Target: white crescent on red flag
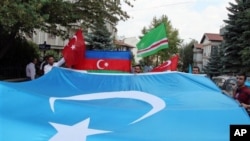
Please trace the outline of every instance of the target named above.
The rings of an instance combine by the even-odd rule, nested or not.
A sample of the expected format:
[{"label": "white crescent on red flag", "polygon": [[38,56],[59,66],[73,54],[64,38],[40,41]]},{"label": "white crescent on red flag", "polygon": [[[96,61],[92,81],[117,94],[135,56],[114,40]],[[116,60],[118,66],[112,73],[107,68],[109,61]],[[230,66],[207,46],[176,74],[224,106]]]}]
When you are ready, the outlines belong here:
[{"label": "white crescent on red flag", "polygon": [[171,71],[175,71],[177,70],[178,62],[178,55],[174,55],[170,60],[168,60],[162,64],[154,68],[151,72],[156,72]]},{"label": "white crescent on red flag", "polygon": [[68,44],[64,47],[63,51],[62,51],[64,59],[65,59],[66,65],[68,67],[74,67],[74,65],[78,65],[82,59],[83,57],[84,59],[86,47],[85,42],[82,32],[82,30],[80,29],[78,29],[73,37],[69,40]]}]

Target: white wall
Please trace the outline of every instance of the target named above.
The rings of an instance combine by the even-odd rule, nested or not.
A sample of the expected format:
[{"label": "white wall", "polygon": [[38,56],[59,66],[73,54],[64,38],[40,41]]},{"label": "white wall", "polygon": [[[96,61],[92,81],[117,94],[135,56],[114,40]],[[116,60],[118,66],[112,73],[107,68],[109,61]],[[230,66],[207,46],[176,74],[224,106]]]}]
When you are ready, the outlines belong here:
[{"label": "white wall", "polygon": [[130,37],[128,38],[124,38],[124,43],[128,44],[129,45],[136,47],[131,50],[135,58],[135,62],[138,63],[139,63],[139,60],[143,59],[141,57],[137,57],[137,51],[136,44],[140,41],[135,37]]}]

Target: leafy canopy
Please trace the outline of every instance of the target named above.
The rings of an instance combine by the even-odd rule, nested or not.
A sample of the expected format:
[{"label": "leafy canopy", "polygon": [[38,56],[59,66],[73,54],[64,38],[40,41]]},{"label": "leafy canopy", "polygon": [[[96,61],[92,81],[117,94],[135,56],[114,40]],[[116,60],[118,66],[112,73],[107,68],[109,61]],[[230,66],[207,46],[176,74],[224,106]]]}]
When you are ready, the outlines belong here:
[{"label": "leafy canopy", "polygon": [[249,71],[250,69],[249,64],[250,66],[250,44],[249,40],[250,34],[250,0],[236,0],[235,3],[228,3],[231,5],[227,9],[229,12],[228,16],[228,20],[224,20],[224,21],[227,25],[225,27],[226,33],[223,35],[225,43],[222,45],[223,49],[223,55],[222,59],[224,71],[226,73],[232,72],[236,73],[240,71]]},{"label": "leafy canopy", "polygon": [[[96,21],[100,18],[105,17],[104,19],[116,24],[120,20],[125,20],[129,18],[129,16],[126,12],[121,9],[121,5],[119,1],[115,0],[73,0],[69,1],[63,0],[0,0],[0,28],[2,33],[10,34],[14,36],[22,36],[21,32],[22,33],[33,33],[35,29],[40,29],[43,31],[48,32],[52,34],[57,35],[64,37],[67,37],[67,28],[74,26],[89,27]],[[128,0],[123,0],[125,4],[132,6]]]},{"label": "leafy canopy", "polygon": [[142,33],[143,35],[150,31],[152,29],[158,26],[159,24],[164,23],[165,23],[166,27],[167,36],[168,40],[169,48],[160,50],[159,52],[153,55],[143,58],[143,62],[151,64],[152,61],[155,67],[156,66],[157,66],[163,62],[167,60],[174,54],[178,53],[178,45],[180,45],[181,41],[181,40],[179,37],[179,33],[177,29],[173,28],[171,22],[166,15],[162,15],[158,20],[155,16],[153,19],[150,26],[148,28],[144,27],[143,26]]}]

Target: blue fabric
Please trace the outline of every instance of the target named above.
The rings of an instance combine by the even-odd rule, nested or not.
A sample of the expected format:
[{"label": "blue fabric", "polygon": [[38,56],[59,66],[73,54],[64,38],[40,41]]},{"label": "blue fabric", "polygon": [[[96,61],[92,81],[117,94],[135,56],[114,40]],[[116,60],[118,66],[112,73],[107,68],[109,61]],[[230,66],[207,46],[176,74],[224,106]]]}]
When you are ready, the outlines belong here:
[{"label": "blue fabric", "polygon": [[190,63],[189,65],[188,72],[191,73],[192,73],[192,67]]},{"label": "blue fabric", "polygon": [[250,87],[250,81],[246,81],[245,84],[247,87]]},{"label": "blue fabric", "polygon": [[129,60],[131,59],[131,55],[130,51],[86,51],[86,58],[91,59],[118,59]]},{"label": "blue fabric", "polygon": [[[90,119],[88,128],[109,131],[108,133],[96,134],[87,136],[86,139],[82,138],[72,139],[77,135],[72,134],[70,139],[66,139],[62,141],[150,141],[208,141],[229,141],[229,125],[234,124],[250,124],[250,119],[246,112],[239,104],[229,97],[223,95],[218,87],[206,77],[185,73],[173,72],[135,74],[104,74],[80,72],[59,68],[53,68],[50,72],[42,77],[32,81],[18,83],[0,82],[0,141],[45,141],[52,140],[59,132],[50,122],[71,127],[87,119]],[[118,94],[121,92],[128,92],[127,96],[135,96],[128,93],[143,92],[142,96],[151,96],[165,103],[165,107],[159,111],[139,121],[135,121],[154,108],[148,103],[141,100],[130,98],[116,98],[77,100],[70,100],[70,96],[83,96],[99,94],[104,92]],[[52,97],[57,98],[52,105],[50,101]],[[82,131],[79,127],[76,132]],[[64,134],[70,134],[69,131]]]}]

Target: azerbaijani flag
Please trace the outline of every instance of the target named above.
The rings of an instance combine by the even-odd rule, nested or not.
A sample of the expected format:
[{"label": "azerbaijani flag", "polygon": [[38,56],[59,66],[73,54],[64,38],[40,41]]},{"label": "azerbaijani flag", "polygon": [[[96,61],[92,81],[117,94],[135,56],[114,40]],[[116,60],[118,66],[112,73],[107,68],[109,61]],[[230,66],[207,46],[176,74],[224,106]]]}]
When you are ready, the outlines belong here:
[{"label": "azerbaijani flag", "polygon": [[92,72],[126,72],[130,73],[131,71],[131,53],[128,51],[86,51],[85,58],[82,59],[78,65],[74,66],[77,69],[82,70],[86,70]]},{"label": "azerbaijani flag", "polygon": [[149,56],[156,53],[157,52],[162,49],[168,48],[168,40],[165,25],[164,23],[160,24],[160,25],[153,29],[145,35],[137,45],[136,45],[138,49],[138,53],[137,51],[138,56],[143,57]]}]

